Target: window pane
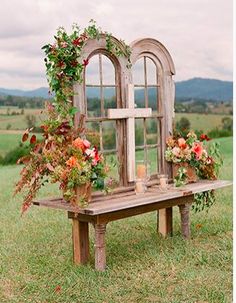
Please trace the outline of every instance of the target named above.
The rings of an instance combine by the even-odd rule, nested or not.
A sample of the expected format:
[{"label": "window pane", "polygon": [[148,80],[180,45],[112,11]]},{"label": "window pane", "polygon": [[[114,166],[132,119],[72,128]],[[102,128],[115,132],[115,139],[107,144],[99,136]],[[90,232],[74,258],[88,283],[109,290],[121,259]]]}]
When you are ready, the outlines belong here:
[{"label": "window pane", "polygon": [[104,157],[106,162],[109,167],[109,171],[108,176],[106,181],[108,181],[111,177],[114,180],[117,186],[119,185],[119,165],[118,158],[116,153],[105,154]]},{"label": "window pane", "polygon": [[100,138],[99,127],[99,123],[95,122],[87,122],[86,125],[86,138],[95,146],[100,150]]},{"label": "window pane", "polygon": [[157,98],[158,88],[156,87],[149,87],[147,88],[148,92],[148,106],[152,108],[153,111],[157,111],[157,105],[158,101]]},{"label": "window pane", "polygon": [[157,119],[153,118],[149,118],[151,119],[146,119],[147,139],[147,144],[157,144],[157,136],[158,132],[157,127]]},{"label": "window pane", "polygon": [[103,85],[115,85],[115,69],[113,64],[110,59],[103,55],[102,58],[102,72],[103,80],[102,78]]},{"label": "window pane", "polygon": [[87,106],[87,116],[90,117],[97,117],[101,116],[101,109],[100,92],[100,88],[98,87],[86,87]]},{"label": "window pane", "polygon": [[104,150],[107,150],[116,149],[116,122],[114,121],[107,121],[102,123],[103,141],[103,146]]},{"label": "window pane", "polygon": [[98,55],[96,55],[91,58],[90,57],[89,63],[86,68],[86,84],[89,85],[98,85],[100,84],[99,73],[99,59]]},{"label": "window pane", "polygon": [[114,87],[105,87],[104,89],[103,87],[104,101],[104,108],[106,109],[111,108],[115,108],[117,107],[116,102],[116,88]]},{"label": "window pane", "polygon": [[157,173],[158,172],[157,165],[157,150],[159,149],[155,148],[151,148],[147,150],[147,158],[150,164],[150,168],[151,174]]},{"label": "window pane", "polygon": [[144,145],[144,130],[143,119],[135,119],[135,144],[136,146],[140,146]]},{"label": "window pane", "polygon": [[157,80],[156,73],[157,71],[156,66],[152,60],[150,58],[146,57],[146,62],[147,78],[147,84],[150,85],[157,85]]},{"label": "window pane", "polygon": [[139,88],[135,87],[134,90],[135,106],[138,108],[144,108],[145,106],[145,95],[144,88]]},{"label": "window pane", "polygon": [[145,84],[144,79],[144,59],[142,58],[140,59],[133,65],[132,70],[133,78],[133,82],[135,85],[137,84],[141,85],[140,84],[144,85]]}]

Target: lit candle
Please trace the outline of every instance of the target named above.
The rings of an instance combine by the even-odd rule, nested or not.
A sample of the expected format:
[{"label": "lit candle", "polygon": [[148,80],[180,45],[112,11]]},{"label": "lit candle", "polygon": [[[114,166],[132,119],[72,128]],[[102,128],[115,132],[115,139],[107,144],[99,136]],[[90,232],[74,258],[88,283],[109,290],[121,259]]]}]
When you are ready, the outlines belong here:
[{"label": "lit candle", "polygon": [[137,167],[137,178],[141,179],[145,179],[147,177],[146,172],[146,165],[144,164],[138,164]]}]

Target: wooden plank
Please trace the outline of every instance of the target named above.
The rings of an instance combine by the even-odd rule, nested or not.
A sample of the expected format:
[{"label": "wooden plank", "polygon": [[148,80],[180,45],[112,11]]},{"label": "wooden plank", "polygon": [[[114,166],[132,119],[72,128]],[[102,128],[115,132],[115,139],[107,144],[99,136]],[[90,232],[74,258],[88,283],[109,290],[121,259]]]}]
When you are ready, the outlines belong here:
[{"label": "wooden plank", "polygon": [[86,222],[82,222],[76,219],[72,219],[72,235],[73,251],[73,255],[74,263],[77,264],[83,264],[87,263],[89,256],[89,240],[88,223]]},{"label": "wooden plank", "polygon": [[106,224],[95,224],[95,265],[95,269],[99,271],[104,271],[106,267],[106,261],[105,242]]},{"label": "wooden plank", "polygon": [[164,237],[169,236],[167,235],[172,235],[172,216],[172,207],[167,207],[169,208],[159,209],[158,214],[158,230],[160,234]]},{"label": "wooden plank", "polygon": [[151,117],[152,115],[152,109],[150,108],[137,108],[135,109],[124,108],[120,109],[108,109],[107,112],[107,117],[110,119],[123,119],[134,118],[138,118]]},{"label": "wooden plank", "polygon": [[[226,181],[218,180],[214,181],[202,180],[198,182],[186,185],[183,189],[177,189],[171,186],[167,192],[160,192],[157,186],[150,187],[146,193],[142,195],[135,195],[135,193],[131,191],[131,194],[127,196],[125,195],[119,196],[119,191],[117,194],[104,196],[101,202],[100,198],[96,203],[96,197],[94,197],[94,200],[89,204],[87,208],[82,209],[78,207],[73,206],[66,202],[61,199],[56,199],[38,200],[34,201],[34,205],[49,207],[84,214],[93,215],[122,210],[143,205],[147,205],[152,203],[166,201],[172,199],[184,197],[192,195],[196,193],[205,191],[213,189],[217,189],[225,187],[230,185],[233,183],[230,181]],[[132,190],[132,187],[129,188]]]}]

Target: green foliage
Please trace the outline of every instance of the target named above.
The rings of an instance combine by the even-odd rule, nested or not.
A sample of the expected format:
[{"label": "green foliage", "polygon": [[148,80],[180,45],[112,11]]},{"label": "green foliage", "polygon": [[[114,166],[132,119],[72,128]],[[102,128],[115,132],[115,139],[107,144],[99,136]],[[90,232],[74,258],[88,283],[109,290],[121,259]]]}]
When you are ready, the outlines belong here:
[{"label": "green foliage", "polygon": [[184,117],[183,117],[178,121],[176,123],[175,128],[175,132],[179,134],[182,137],[186,137],[187,133],[191,130],[190,129],[191,124],[188,118]]},{"label": "green foliage", "polygon": [[194,202],[192,205],[192,209],[195,213],[200,212],[204,210],[205,210],[208,212],[210,207],[214,204],[216,200],[214,192],[214,190],[210,190],[212,191],[207,191],[200,193],[198,193],[194,194]]},{"label": "green foliage", "polygon": [[36,123],[36,119],[35,115],[26,114],[28,115],[25,116],[26,124],[27,122],[27,127],[30,128],[35,127]]},{"label": "green foliage", "polygon": [[21,142],[18,146],[8,152],[5,156],[0,159],[0,164],[5,165],[14,164],[18,163],[17,162],[20,158],[25,156],[29,154],[30,150],[30,146],[28,145],[23,145]]},{"label": "green foliage", "polygon": [[186,184],[187,176],[186,172],[187,172],[186,168],[182,167],[180,167],[177,172],[177,174],[174,178],[174,184],[177,188],[178,187],[182,186]]}]

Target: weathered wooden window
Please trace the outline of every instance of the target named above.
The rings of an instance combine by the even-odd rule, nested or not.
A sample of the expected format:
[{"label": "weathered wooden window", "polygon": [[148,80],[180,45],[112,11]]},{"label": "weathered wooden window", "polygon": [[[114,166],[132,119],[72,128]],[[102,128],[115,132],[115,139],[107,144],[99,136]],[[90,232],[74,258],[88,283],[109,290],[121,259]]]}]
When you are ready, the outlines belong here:
[{"label": "weathered wooden window", "polygon": [[86,126],[88,139],[96,146],[97,146],[106,158],[107,162],[111,167],[111,175],[119,182],[119,176],[118,172],[119,168],[118,153],[118,148],[116,132],[116,120],[107,120],[107,108],[117,108],[117,88],[115,67],[108,57],[100,53],[90,57],[88,66],[86,67],[85,80],[85,93],[86,115]]},{"label": "weathered wooden window", "polygon": [[[116,167],[112,167],[111,175],[117,179],[119,185],[126,186],[131,184],[135,179],[135,160],[150,160],[152,178],[156,179],[157,173],[167,173],[170,168],[164,159],[165,141],[172,131],[172,123],[174,104],[174,83],[171,76],[175,73],[173,62],[169,53],[161,43],[154,39],[149,38],[136,40],[131,44],[131,57],[132,69],[128,67],[129,63],[126,57],[107,52],[105,36],[98,40],[88,40],[83,49],[82,59],[90,60],[84,75],[84,80],[82,84],[78,83],[74,85],[75,92],[74,103],[79,109],[80,114],[85,115],[86,127],[88,131],[87,136],[101,151],[107,159],[108,163],[116,163]],[[110,38],[122,49],[122,43],[114,37]],[[78,120],[79,114],[75,117],[75,124]]]},{"label": "weathered wooden window", "polygon": [[161,164],[160,138],[161,138],[160,128],[161,122],[161,107],[159,91],[160,84],[158,74],[158,69],[154,61],[147,56],[143,56],[135,63],[132,69],[134,88],[135,107],[140,108],[152,108],[152,116],[147,118],[140,119],[136,119],[135,124],[135,140],[136,160],[144,159],[147,164],[149,160],[151,170],[151,174],[155,175],[160,172]]}]

